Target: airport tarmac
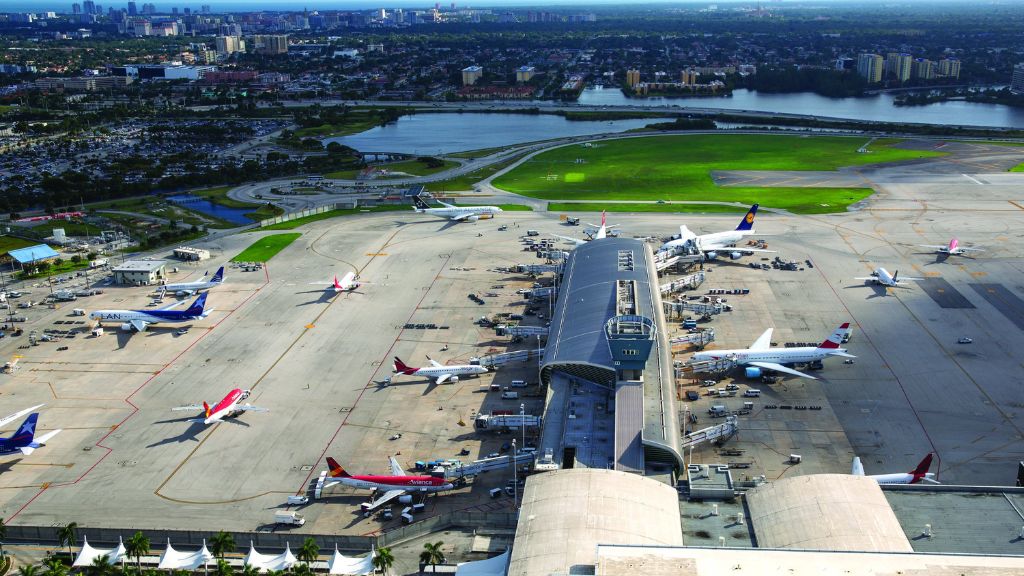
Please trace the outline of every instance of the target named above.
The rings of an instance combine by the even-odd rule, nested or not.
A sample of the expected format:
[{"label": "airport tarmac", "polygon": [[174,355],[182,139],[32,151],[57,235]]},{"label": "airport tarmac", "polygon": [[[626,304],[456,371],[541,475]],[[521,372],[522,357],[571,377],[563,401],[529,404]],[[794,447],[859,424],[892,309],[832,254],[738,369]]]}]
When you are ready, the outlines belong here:
[{"label": "airport tarmac", "polygon": [[[216,311],[181,337],[174,326],[135,334],[73,339],[62,353],[51,343],[21,351],[11,339],[0,340],[0,355],[22,354],[16,374],[3,376],[2,414],[43,402],[40,429],[65,428],[50,444],[28,457],[6,458],[0,477],[0,514],[14,524],[52,525],[75,521],[87,527],[271,529],[270,520],[289,494],[304,493],[331,454],[353,473],[382,473],[391,454],[410,469],[416,460],[454,456],[465,447],[471,460],[495,451],[508,437],[473,434],[471,417],[477,410],[518,410],[521,400],[505,401],[479,387],[521,378],[536,382],[536,367],[520,365],[441,387],[401,375],[387,388],[376,383],[390,374],[393,355],[418,366],[430,356],[444,363],[464,363],[471,357],[507,349],[507,340],[471,322],[483,314],[523,311],[514,290],[530,285],[525,277],[488,271],[496,266],[540,262],[517,241],[527,228],[570,235],[577,231],[557,223],[558,213],[506,213],[497,219],[450,226],[427,216],[392,213],[324,221],[305,226],[303,236],[256,273],[229,268],[227,282],[208,297]],[[849,351],[858,356],[854,365],[827,359],[820,380],[756,386],[766,391],[758,404],[822,405],[822,411],[761,409],[742,421],[739,441],[765,445],[758,469],[770,477],[823,471],[846,472],[853,453],[861,457],[868,474],[909,470],[927,451],[935,451],[940,482],[1012,485],[1021,458],[1022,393],[1018,355],[1024,336],[1015,323],[1021,286],[1022,200],[1016,180],[981,185],[955,174],[930,174],[900,166],[898,179],[874,172],[880,192],[856,211],[840,215],[759,214],[757,228],[783,259],[816,264],[802,271],[754,270],[746,264],[761,257],[714,263],[700,294],[711,288],[751,288],[750,295],[729,297],[736,310],[714,320],[718,347],[745,347],[768,326],[776,327],[774,341],[819,342],[844,320],[855,325]],[[340,490],[301,509],[309,521],[298,532],[368,534],[384,526],[355,512],[367,494]],[[615,214],[623,234],[668,235],[684,223],[701,233],[734,228],[737,215]],[[171,407],[222,398],[233,386],[254,390],[248,402],[270,409],[208,428],[189,423]],[[920,286],[885,290],[852,280],[879,265],[902,275],[942,279],[974,308],[944,308]],[[149,298],[147,288],[111,288],[105,294],[53,311],[33,311],[27,330],[51,327],[73,308],[142,308]],[[511,499],[489,500],[485,488],[505,485],[500,475],[447,495],[427,498],[428,511],[508,506]],[[172,279],[189,279],[238,253],[258,236],[246,233],[213,242],[214,260]],[[917,244],[945,244],[952,235],[987,250],[973,258],[939,258]],[[353,269],[367,282],[355,293],[326,298],[319,283]],[[786,467],[783,458],[806,449],[804,464]],[[433,323],[449,329],[403,329],[405,323]],[[526,397],[527,414],[541,411],[540,397]],[[493,292],[481,307],[466,294]]]}]

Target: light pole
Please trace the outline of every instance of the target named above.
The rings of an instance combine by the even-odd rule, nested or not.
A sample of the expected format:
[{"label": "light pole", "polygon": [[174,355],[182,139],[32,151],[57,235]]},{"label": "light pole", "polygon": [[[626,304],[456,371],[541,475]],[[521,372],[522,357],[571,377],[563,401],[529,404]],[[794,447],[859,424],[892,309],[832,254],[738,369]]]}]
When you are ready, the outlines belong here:
[{"label": "light pole", "polygon": [[521,418],[520,422],[522,433],[522,442],[521,447],[525,449],[526,445],[525,438],[525,403],[521,403],[520,408],[520,414]]},{"label": "light pole", "polygon": [[517,452],[517,448],[516,441],[514,438],[512,441],[512,451],[513,457],[512,459],[514,476],[513,481],[514,495],[513,510],[517,510],[518,500],[518,492],[517,469],[516,460]]}]

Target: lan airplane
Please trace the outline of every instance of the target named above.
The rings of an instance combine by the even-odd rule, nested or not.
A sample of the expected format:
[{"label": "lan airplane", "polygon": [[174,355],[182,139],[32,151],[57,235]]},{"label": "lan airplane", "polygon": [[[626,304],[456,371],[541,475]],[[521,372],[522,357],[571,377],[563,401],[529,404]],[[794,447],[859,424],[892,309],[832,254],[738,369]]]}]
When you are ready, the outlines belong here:
[{"label": "lan airplane", "polygon": [[332,457],[328,457],[327,461],[329,469],[329,480],[325,483],[325,487],[337,484],[359,489],[384,490],[383,494],[370,502],[360,505],[365,512],[369,512],[387,503],[396,498],[401,502],[407,503],[411,502],[411,492],[435,492],[453,489],[453,484],[445,479],[431,476],[408,476],[394,457],[389,457],[392,475],[388,476],[368,475],[353,476],[346,472]]},{"label": "lan airplane", "polygon": [[[32,412],[22,424],[14,435],[8,438],[0,438],[0,455],[19,453],[26,455],[30,455],[37,449],[46,445],[46,442],[62,431],[57,429],[35,438],[39,413]],[[39,405],[0,419],[0,425],[4,425],[43,405]]]},{"label": "lan airplane", "polygon": [[221,285],[224,279],[224,267],[222,266],[217,271],[211,279],[206,279],[207,274],[204,274],[202,278],[198,281],[168,284],[164,285],[160,288],[161,292],[171,292],[179,296],[185,297],[190,296],[200,291],[205,290]]},{"label": "lan airplane", "polygon": [[474,222],[482,218],[492,218],[498,213],[502,212],[501,208],[494,206],[456,206],[438,201],[443,206],[438,208],[432,208],[418,196],[413,196],[415,213],[423,213],[446,218],[454,222]]},{"label": "lan airplane", "polygon": [[201,422],[207,425],[223,421],[224,419],[236,416],[248,411],[267,412],[268,409],[240,403],[250,396],[250,390],[232,389],[221,401],[211,407],[204,401],[201,406],[197,405],[190,405],[173,408],[174,411],[187,411],[202,410],[202,416],[192,421]]},{"label": "lan airplane", "polygon": [[[700,235],[690,231],[686,225],[680,225],[680,237],[665,243],[660,247],[658,251],[667,251],[679,249],[695,249],[707,255],[710,259],[714,259],[719,251],[725,250],[738,242],[744,237],[756,234],[753,228],[755,216],[759,205],[754,204],[734,230]],[[744,247],[736,250],[739,251],[773,253],[775,251]]]},{"label": "lan airplane", "polygon": [[[890,287],[899,287],[904,288],[909,286],[909,283],[901,282],[898,278],[898,271],[890,275],[884,267],[879,267],[874,270],[869,277],[856,277],[855,280],[861,280],[880,285]],[[903,280],[923,280],[923,278],[909,277],[904,277]]]},{"label": "lan airplane", "polygon": [[[906,473],[896,473],[867,476],[877,481],[880,484],[916,484],[923,481],[938,484],[939,482],[934,479],[935,474],[928,472],[934,455],[930,452],[918,465],[914,470]],[[854,457],[852,465],[852,475],[864,476],[865,472],[861,461],[859,457]]]},{"label": "lan airplane", "polygon": [[445,366],[430,358],[431,365],[427,367],[423,367],[417,368],[408,366],[396,356],[394,359],[394,373],[398,374],[423,376],[435,380],[435,384],[442,384],[449,381],[454,383],[459,381],[459,376],[468,375],[476,375],[483,374],[488,372],[487,368],[479,365],[457,365]]},{"label": "lan airplane", "polygon": [[824,341],[816,347],[772,348],[770,346],[773,329],[769,328],[747,349],[702,351],[694,354],[689,362],[732,360],[738,365],[748,365],[811,379],[817,379],[813,376],[784,366],[784,364],[803,363],[822,360],[831,356],[840,356],[850,358],[856,358],[839,347],[843,337],[849,330],[849,323],[844,323]]},{"label": "lan airplane", "polygon": [[932,249],[939,254],[956,255],[966,255],[967,252],[983,252],[983,249],[973,248],[961,247],[957,238],[952,238],[948,244],[949,245],[919,245],[919,246]]},{"label": "lan airplane", "polygon": [[178,323],[189,322],[206,318],[214,310],[204,308],[208,293],[203,293],[184,311],[170,310],[182,302],[176,302],[164,307],[151,310],[100,310],[90,313],[89,318],[101,322],[122,322],[121,330],[143,332],[149,325],[160,323]]}]

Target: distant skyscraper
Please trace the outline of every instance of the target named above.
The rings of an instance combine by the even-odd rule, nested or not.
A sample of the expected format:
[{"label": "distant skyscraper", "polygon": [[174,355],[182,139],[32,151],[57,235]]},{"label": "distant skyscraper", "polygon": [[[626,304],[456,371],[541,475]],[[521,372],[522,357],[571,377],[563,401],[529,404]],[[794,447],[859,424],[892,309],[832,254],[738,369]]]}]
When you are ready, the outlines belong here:
[{"label": "distant skyscraper", "polygon": [[253,38],[253,51],[262,54],[283,54],[288,52],[288,35],[255,35]]},{"label": "distant skyscraper", "polygon": [[1016,94],[1024,94],[1024,63],[1021,63],[1014,66],[1011,81],[1011,91]]},{"label": "distant skyscraper", "polygon": [[959,79],[960,69],[961,64],[959,60],[955,59],[941,59],[938,64],[938,76],[949,78]]},{"label": "distant skyscraper", "polygon": [[867,79],[868,83],[877,83],[881,81],[884,67],[883,58],[877,54],[859,54],[857,62],[857,71],[859,75]]},{"label": "distant skyscraper", "polygon": [[96,12],[95,4],[93,0],[85,0],[82,4],[82,9],[85,14],[95,14]]},{"label": "distant skyscraper", "polygon": [[137,15],[137,7],[136,3],[137,2],[132,1],[128,2],[128,15],[133,16]]},{"label": "distant skyscraper", "polygon": [[930,80],[935,78],[935,63],[932,61],[927,59],[919,58],[914,61],[913,66],[913,76],[918,79]]},{"label": "distant skyscraper", "polygon": [[886,76],[893,77],[901,82],[905,82],[910,79],[913,59],[910,54],[900,53],[890,53],[886,55],[885,66],[885,72]]},{"label": "distant skyscraper", "polygon": [[72,6],[72,10],[73,14],[77,15],[82,13],[82,10],[81,5],[77,3],[73,3]]},{"label": "distant skyscraper", "polygon": [[627,86],[631,87],[635,87],[640,81],[640,71],[637,69],[629,69],[626,73],[626,80]]}]

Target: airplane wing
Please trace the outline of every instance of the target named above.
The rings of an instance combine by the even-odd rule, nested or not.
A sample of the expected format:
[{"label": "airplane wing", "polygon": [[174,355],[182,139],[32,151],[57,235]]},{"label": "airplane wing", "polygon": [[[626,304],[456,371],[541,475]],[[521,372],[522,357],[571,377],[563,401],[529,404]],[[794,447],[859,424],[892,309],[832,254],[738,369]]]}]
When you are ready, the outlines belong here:
[{"label": "airplane wing", "polygon": [[363,509],[368,512],[376,509],[406,493],[406,490],[402,489],[396,489],[394,490],[390,490],[386,492],[380,497],[363,506]]},{"label": "airplane wing", "polygon": [[861,461],[859,457],[854,457],[852,464],[851,475],[861,476],[865,475],[864,469]]},{"label": "airplane wing", "polygon": [[752,351],[757,350],[765,350],[770,347],[772,332],[773,334],[773,328],[768,328],[765,332],[754,341],[748,349]]},{"label": "airplane wing", "polygon": [[442,367],[444,366],[435,360],[427,358],[430,360],[432,368],[433,367]]},{"label": "airplane wing", "polygon": [[948,246],[944,245],[917,245],[920,247],[930,248],[936,250],[944,251],[948,249]]},{"label": "airplane wing", "polygon": [[973,248],[960,247],[959,250],[964,251],[978,252],[982,252],[986,250],[983,249]]},{"label": "airplane wing", "polygon": [[10,415],[0,418],[0,427],[5,426],[13,421],[18,420],[24,416],[35,411],[46,404],[41,404],[20,411]]},{"label": "airplane wing", "polygon": [[269,412],[269,409],[248,404],[238,405],[235,408],[238,410],[244,411],[265,412]]},{"label": "airplane wing", "polygon": [[46,442],[62,431],[62,429],[57,429],[36,438],[30,445],[19,448],[23,455],[30,455],[39,447],[45,446]]},{"label": "airplane wing", "polygon": [[586,243],[586,241],[577,238],[567,237],[555,234],[551,234],[551,235],[561,239],[565,240],[574,244],[578,246]]},{"label": "airplane wing", "polygon": [[131,320],[130,323],[131,325],[136,331],[141,332],[145,331],[148,324],[147,322],[140,320]]},{"label": "airplane wing", "polygon": [[445,374],[437,378],[436,383],[438,385],[442,384],[449,379],[450,379],[451,375],[449,374]]},{"label": "airplane wing", "polygon": [[170,410],[174,411],[190,411],[203,410],[203,406],[199,405],[194,404],[188,405],[183,406],[175,407]]},{"label": "airplane wing", "polygon": [[456,216],[450,217],[450,220],[460,222],[465,221],[471,217],[478,215],[472,213],[466,212]]},{"label": "airplane wing", "polygon": [[393,477],[394,476],[405,476],[406,474],[404,470],[394,457],[389,457],[390,464]]},{"label": "airplane wing", "polygon": [[784,366],[780,364],[760,361],[753,362],[748,362],[749,365],[775,371],[789,374],[804,378],[817,379],[816,377],[798,371]]},{"label": "airplane wing", "polygon": [[925,278],[915,277],[910,277],[900,276],[897,281],[897,284],[904,280],[909,280],[920,281],[925,280]]},{"label": "airplane wing", "polygon": [[166,305],[162,306],[156,308],[156,310],[169,310],[174,308],[180,306],[186,302],[183,300],[181,301],[176,301]]},{"label": "airplane wing", "polygon": [[829,356],[837,356],[849,358],[856,358],[856,356],[845,352],[841,352],[838,351],[829,353]]},{"label": "airplane wing", "polygon": [[878,278],[873,276],[871,277],[858,277],[852,278],[855,280],[873,280],[877,282]]}]

